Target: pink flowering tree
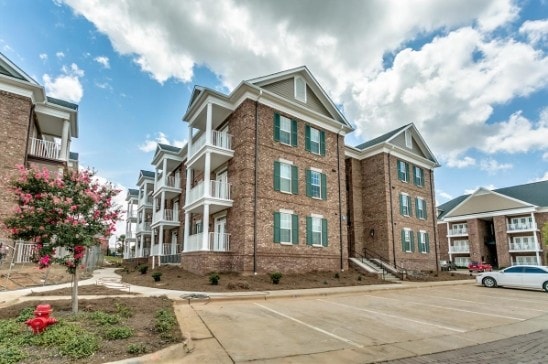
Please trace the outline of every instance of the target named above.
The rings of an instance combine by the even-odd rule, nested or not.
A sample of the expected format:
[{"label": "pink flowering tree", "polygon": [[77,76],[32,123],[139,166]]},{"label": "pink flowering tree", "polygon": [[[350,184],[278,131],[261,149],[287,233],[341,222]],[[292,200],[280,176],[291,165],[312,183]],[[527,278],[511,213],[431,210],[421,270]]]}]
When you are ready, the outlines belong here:
[{"label": "pink flowering tree", "polygon": [[[47,268],[53,263],[61,263],[73,275],[72,308],[74,313],[78,313],[78,269],[88,248],[99,244],[99,238],[108,237],[113,233],[116,223],[120,218],[121,210],[113,205],[113,197],[120,192],[109,185],[102,185],[93,177],[94,173],[90,171],[66,171],[60,175],[44,169],[40,171],[19,166],[19,177],[12,181],[11,186],[18,200],[18,204],[13,215],[5,220],[5,224],[12,238],[35,242],[34,258],[40,268]],[[55,252],[65,251],[67,254],[60,255]]]}]

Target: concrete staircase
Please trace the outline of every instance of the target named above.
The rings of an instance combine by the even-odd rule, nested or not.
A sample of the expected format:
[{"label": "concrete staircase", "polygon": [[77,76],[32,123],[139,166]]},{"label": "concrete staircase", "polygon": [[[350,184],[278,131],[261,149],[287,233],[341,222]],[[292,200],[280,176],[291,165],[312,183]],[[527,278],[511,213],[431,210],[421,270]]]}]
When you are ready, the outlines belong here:
[{"label": "concrete staircase", "polygon": [[357,268],[366,272],[376,274],[380,279],[388,281],[397,282],[401,281],[395,274],[395,270],[391,267],[385,265],[380,261],[376,259],[358,258],[350,258],[350,263],[354,265]]}]

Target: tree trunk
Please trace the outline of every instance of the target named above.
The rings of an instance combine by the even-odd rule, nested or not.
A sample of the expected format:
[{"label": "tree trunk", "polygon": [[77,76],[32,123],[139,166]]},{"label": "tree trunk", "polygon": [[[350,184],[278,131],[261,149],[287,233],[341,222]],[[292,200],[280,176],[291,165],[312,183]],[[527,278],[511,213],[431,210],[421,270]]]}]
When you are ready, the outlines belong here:
[{"label": "tree trunk", "polygon": [[73,275],[72,296],[72,311],[74,314],[78,313],[78,267],[77,267],[74,274]]}]

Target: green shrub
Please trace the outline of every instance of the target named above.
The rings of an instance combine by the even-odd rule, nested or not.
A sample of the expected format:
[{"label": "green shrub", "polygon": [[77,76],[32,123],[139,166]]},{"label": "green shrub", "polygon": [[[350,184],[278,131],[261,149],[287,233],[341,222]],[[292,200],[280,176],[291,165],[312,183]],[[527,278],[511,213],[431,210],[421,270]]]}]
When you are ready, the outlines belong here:
[{"label": "green shrub", "polygon": [[99,340],[95,335],[86,332],[82,332],[77,335],[67,337],[64,343],[60,345],[59,350],[62,355],[67,356],[73,359],[79,359],[91,356],[99,349]]},{"label": "green shrub", "polygon": [[215,272],[211,272],[209,276],[209,281],[211,285],[218,285],[220,278],[219,274]]},{"label": "green shrub", "polygon": [[127,352],[130,354],[136,355],[143,354],[147,352],[146,346],[144,344],[140,343],[131,343],[133,344],[129,344],[128,347]]},{"label": "green shrub", "polygon": [[18,363],[24,359],[25,359],[26,355],[22,350],[17,347],[13,345],[4,345],[0,344],[0,363],[7,364],[13,364]]},{"label": "green shrub", "polygon": [[129,327],[125,326],[117,326],[115,327],[110,327],[106,330],[103,333],[103,338],[109,340],[113,340],[126,339],[130,337],[134,334],[133,330]]},{"label": "green shrub", "polygon": [[0,344],[3,343],[13,342],[13,339],[19,335],[23,332],[26,331],[24,326],[19,322],[15,319],[11,319],[7,320],[0,320]]},{"label": "green shrub", "polygon": [[282,277],[283,276],[281,272],[274,272],[270,274],[270,277],[273,284],[279,284],[280,281]]},{"label": "green shrub", "polygon": [[24,308],[20,311],[19,315],[16,319],[17,322],[24,322],[29,319],[33,317],[34,317],[34,313],[35,307],[33,307],[29,306],[29,307]]},{"label": "green shrub", "polygon": [[159,281],[161,280],[162,272],[159,272],[157,271],[152,273],[152,277],[154,280],[155,281]]},{"label": "green shrub", "polygon": [[170,312],[164,309],[160,309],[155,314],[155,327],[156,331],[160,333],[164,333],[169,331],[177,325],[177,321],[174,315]]},{"label": "green shrub", "polygon": [[339,279],[340,277],[339,273],[337,271],[334,276],[335,279]]},{"label": "green shrub", "polygon": [[131,308],[124,304],[116,303],[115,305],[116,313],[121,317],[126,318],[130,318],[133,316],[133,312]]},{"label": "green shrub", "polygon": [[142,275],[143,273],[143,275],[147,273],[148,269],[148,265],[139,265],[138,267],[138,271],[139,270]]},{"label": "green shrub", "polygon": [[89,314],[89,319],[99,325],[111,325],[118,324],[121,320],[120,316],[116,314],[112,314],[106,313],[102,311],[96,311]]}]

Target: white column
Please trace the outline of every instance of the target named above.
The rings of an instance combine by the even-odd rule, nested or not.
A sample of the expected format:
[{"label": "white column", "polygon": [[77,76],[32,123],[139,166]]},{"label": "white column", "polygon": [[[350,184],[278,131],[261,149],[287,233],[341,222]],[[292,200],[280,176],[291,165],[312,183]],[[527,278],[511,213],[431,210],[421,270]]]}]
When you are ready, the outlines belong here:
[{"label": "white column", "polygon": [[67,120],[63,120],[63,125],[61,143],[60,159],[64,161],[68,161],[69,151],[68,152],[69,144],[69,136],[70,122]]},{"label": "white column", "polygon": [[208,102],[207,107],[206,126],[206,145],[211,145],[212,131],[212,104]]},{"label": "white column", "polygon": [[187,161],[192,155],[192,147],[193,143],[192,138],[192,127],[190,123],[188,123],[188,136],[187,149],[188,157]]},{"label": "white column", "polygon": [[206,251],[209,250],[209,204],[205,203],[207,204],[204,204],[203,215],[202,219],[203,227],[202,232],[203,230],[202,243],[202,250]]},{"label": "white column", "polygon": [[167,158],[164,158],[162,162],[162,177],[161,186],[167,186]]},{"label": "white column", "polygon": [[211,196],[210,185],[211,165],[211,154],[208,150],[205,155],[204,179],[203,181],[204,185],[204,196],[207,197]]},{"label": "white column", "polygon": [[[540,249],[539,241],[538,241],[536,229],[534,229],[533,232],[533,236],[535,247],[535,251],[536,255],[537,265],[541,265],[541,258],[539,253]],[[533,227],[537,226],[536,225],[536,223],[534,213],[531,213]]]},{"label": "white column", "polygon": [[[449,259],[452,263],[453,262],[451,250],[451,240],[449,236],[450,234],[450,225],[448,221],[447,224],[447,233],[448,249]],[[470,253],[469,254],[470,256]]]},{"label": "white column", "polygon": [[190,214],[189,212],[185,212],[184,232],[183,249],[184,252],[188,251],[187,246],[190,233]]}]

